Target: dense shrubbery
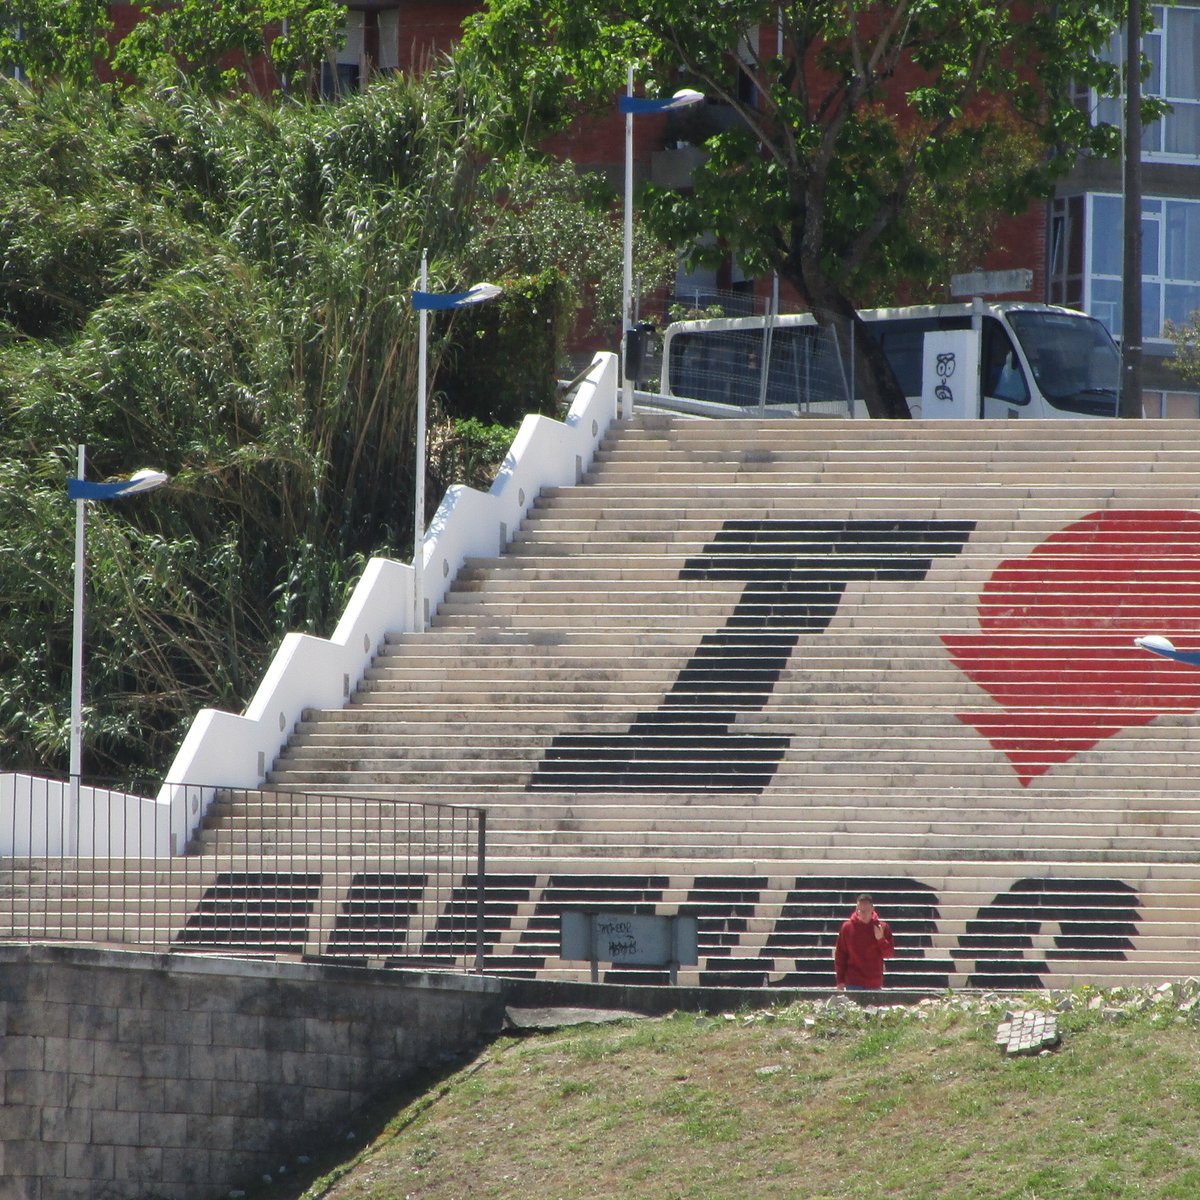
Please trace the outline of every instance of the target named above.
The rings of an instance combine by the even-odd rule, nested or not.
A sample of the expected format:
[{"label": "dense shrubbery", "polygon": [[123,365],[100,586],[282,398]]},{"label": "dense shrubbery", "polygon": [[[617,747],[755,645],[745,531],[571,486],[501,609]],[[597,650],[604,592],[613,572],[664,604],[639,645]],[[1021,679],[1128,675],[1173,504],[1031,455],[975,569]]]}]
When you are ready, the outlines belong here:
[{"label": "dense shrubbery", "polygon": [[557,409],[557,351],[563,344],[576,307],[570,286],[560,271],[550,270],[538,276],[513,280],[498,301],[461,312],[456,336],[461,350],[449,357],[443,376],[444,399],[449,411],[466,414],[487,423],[515,426],[526,413],[537,412],[554,415]]},{"label": "dense shrubbery", "polygon": [[[5,86],[0,95],[0,523],[0,765],[44,770],[65,768],[72,590],[73,510],[64,493],[78,443],[89,446],[89,478],[111,477],[149,464],[171,472],[172,484],[150,497],[89,509],[87,626],[88,774],[122,776],[164,768],[192,714],[202,705],[241,708],[284,629],[329,630],[365,558],[403,548],[410,537],[417,324],[408,300],[426,246],[435,290],[490,276],[507,287],[501,303],[430,324],[434,386],[450,385],[434,407],[433,441],[449,455],[431,460],[431,507],[449,482],[487,483],[522,412],[552,409],[563,336],[581,300],[594,296],[588,276],[619,275],[619,231],[576,185],[523,163],[519,206],[505,168],[477,150],[489,116],[464,105],[472,92],[447,68],[419,82],[391,78],[334,107],[208,99],[184,84],[151,95]],[[556,227],[592,233],[588,253],[571,256],[582,238],[552,235]],[[456,433],[455,418],[476,419]]]}]

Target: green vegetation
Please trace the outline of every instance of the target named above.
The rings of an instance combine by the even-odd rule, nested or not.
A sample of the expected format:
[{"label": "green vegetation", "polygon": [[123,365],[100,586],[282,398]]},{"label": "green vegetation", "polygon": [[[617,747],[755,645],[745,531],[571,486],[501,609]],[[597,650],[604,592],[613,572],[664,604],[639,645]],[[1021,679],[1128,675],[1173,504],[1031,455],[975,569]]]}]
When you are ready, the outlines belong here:
[{"label": "green vegetation", "polygon": [[1169,1200],[1186,1200],[1200,1190],[1200,1019],[1167,996],[1118,1001],[1085,990],[1074,997],[1075,1011],[1060,1015],[1061,1046],[1036,1058],[1008,1058],[992,1042],[1009,1001],[948,999],[913,1008],[831,1010],[810,1002],[764,1014],[671,1018],[584,1027],[501,1041],[386,1116],[360,1153],[307,1185],[294,1183],[253,1194],[291,1200],[449,1200],[468,1197],[521,1200],[582,1197],[869,1200],[891,1195],[912,1200]]},{"label": "green vegetation", "polygon": [[595,280],[620,275],[620,226],[611,216],[611,193],[521,159],[495,160],[485,152],[494,115],[452,63],[418,81],[389,77],[337,106],[214,97],[190,82],[118,94],[104,87],[0,88],[0,512],[0,763],[5,769],[66,770],[74,513],[64,494],[79,443],[89,447],[89,478],[115,477],[149,464],[171,473],[171,485],[144,499],[89,507],[87,628],[88,776],[129,781],[164,770],[197,708],[243,708],[284,631],[329,633],[366,558],[379,553],[408,559],[412,524],[417,322],[408,299],[428,247],[431,289],[447,289],[489,276],[504,287],[503,299],[474,313],[439,317],[430,323],[434,410],[431,414],[430,513],[450,482],[487,487],[524,412],[557,412],[555,379],[566,370],[564,339],[582,303],[604,302]]},{"label": "green vegetation", "polygon": [[0,30],[0,62],[20,67],[30,85],[37,89],[62,85],[93,86],[99,73],[116,75],[118,88],[139,87],[187,75],[193,85],[211,91],[261,87],[264,81],[254,64],[270,62],[279,77],[288,80],[294,90],[312,96],[318,81],[322,56],[338,44],[346,12],[341,0],[180,0],[168,6],[152,0],[130,0],[139,11],[136,25],[122,38],[116,40],[108,0],[5,0]]}]

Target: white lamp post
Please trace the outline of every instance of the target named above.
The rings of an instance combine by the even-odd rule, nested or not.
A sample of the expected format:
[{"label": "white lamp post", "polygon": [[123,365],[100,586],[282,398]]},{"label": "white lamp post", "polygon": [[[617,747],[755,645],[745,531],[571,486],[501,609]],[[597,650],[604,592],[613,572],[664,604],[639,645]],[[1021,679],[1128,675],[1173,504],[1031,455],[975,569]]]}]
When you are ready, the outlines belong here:
[{"label": "white lamp post", "polygon": [[89,500],[107,501],[150,491],[160,487],[168,481],[169,476],[160,471],[149,469],[140,470],[126,480],[92,484],[85,479],[86,448],[81,444],[78,448],[78,477],[68,479],[67,493],[76,503],[72,677],[69,772],[72,797],[72,812],[76,810],[82,765],[83,723],[83,647],[86,505]]},{"label": "white lamp post", "polygon": [[1147,635],[1134,639],[1134,644],[1140,648],[1169,659],[1192,666],[1200,666],[1200,652],[1177,650],[1169,639],[1161,635]]},{"label": "white lamp post", "polygon": [[623,252],[621,365],[622,369],[622,417],[633,416],[633,382],[629,375],[629,335],[632,329],[632,260],[633,238],[633,116],[639,114],[651,114],[675,111],[703,102],[705,98],[703,94],[693,89],[682,89],[666,100],[633,97],[634,69],[632,64],[628,67],[627,94],[619,98],[619,109],[625,116],[624,217]]},{"label": "white lamp post", "polygon": [[488,301],[499,295],[502,289],[494,284],[482,283],[458,293],[432,293],[427,291],[427,253],[422,251],[420,288],[412,293],[412,308],[419,313],[419,342],[414,521],[413,573],[414,577],[414,620],[418,629],[423,630],[425,626],[423,572],[425,522],[424,518],[425,496],[428,337],[427,313],[464,307]]}]

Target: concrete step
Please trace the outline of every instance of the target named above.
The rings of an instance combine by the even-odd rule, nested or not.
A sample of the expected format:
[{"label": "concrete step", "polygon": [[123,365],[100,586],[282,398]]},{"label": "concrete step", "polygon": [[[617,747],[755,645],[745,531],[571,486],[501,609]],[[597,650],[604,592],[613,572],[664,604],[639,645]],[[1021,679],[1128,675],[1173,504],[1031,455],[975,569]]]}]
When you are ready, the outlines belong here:
[{"label": "concrete step", "polygon": [[[638,657],[668,657],[672,652],[691,653],[699,643],[690,632],[659,623],[634,629],[545,629],[519,633],[503,630],[428,630],[423,634],[388,634],[378,661],[385,666],[393,661],[424,660],[451,666],[459,659],[516,662],[560,656],[570,661],[590,661],[616,658],[628,661],[631,641],[637,644]],[[835,623],[826,633],[806,638],[803,648],[804,662],[833,662],[851,668],[868,669],[877,663],[893,669],[942,669],[944,648],[936,635],[901,628],[875,631],[842,628]],[[1064,632],[1061,643],[1064,648],[1087,647],[1091,638],[1107,639],[1105,631],[1080,630]],[[1020,637],[996,634],[997,645],[1008,645]]]},{"label": "concrete step", "polygon": [[[714,793],[710,790],[679,790],[665,797],[652,792],[555,789],[547,787],[533,793],[520,785],[492,790],[487,797],[488,810],[497,812],[526,807],[531,817],[583,805],[588,809],[661,807],[666,811],[714,817],[748,808],[766,811],[778,809],[808,811],[832,806],[854,812],[896,809],[902,814],[924,811],[970,815],[981,812],[1024,811],[1032,806],[1039,812],[1092,813],[1099,819],[1112,812],[1133,820],[1151,819],[1166,822],[1200,820],[1189,795],[1167,788],[1147,789],[1139,783],[1132,788],[1079,789],[1070,785],[1054,787],[1042,779],[1030,790],[985,785],[936,792],[924,787],[862,787],[856,780],[829,779],[823,788],[790,788],[783,780],[758,793]],[[325,802],[324,792],[269,787],[246,802],[255,809],[297,805],[310,808]],[[440,789],[419,788],[430,803],[458,804],[464,801],[457,787],[446,786]],[[387,801],[412,800],[417,788],[409,782],[382,797]],[[378,801],[382,794],[364,792],[363,796]]]},{"label": "concrete step", "polygon": [[[528,785],[532,771],[518,766],[508,770],[482,766],[475,769],[459,768],[451,771],[410,769],[340,770],[315,767],[294,770],[282,768],[268,772],[268,784],[298,790],[347,794],[392,793],[408,786],[417,797],[450,787],[459,790],[464,800],[485,804],[492,789]],[[874,772],[848,763],[843,769],[829,763],[819,770],[794,767],[785,760],[775,772],[769,786],[816,789],[839,786],[850,793],[920,785],[952,791],[979,787],[978,773],[950,768],[937,772],[925,765],[909,768],[884,765]],[[620,790],[668,793],[698,791],[697,772],[681,773],[676,781],[654,777],[643,784],[622,784],[610,773],[602,774],[587,763],[569,785],[579,794]],[[1195,788],[1183,782],[1162,783],[1160,773],[1150,768],[1143,774],[1135,770],[1120,773],[1117,786],[1124,788],[1147,783],[1173,795],[1186,796]],[[1114,775],[1102,761],[1078,769],[1076,788],[1081,793],[1103,787]],[[708,793],[722,795],[741,790],[716,775]],[[546,786],[560,790],[568,785],[560,777],[547,779]],[[994,768],[1004,771],[1008,765],[997,757]],[[1016,781],[1009,775],[1009,788]],[[997,784],[996,791],[1008,790]]]},{"label": "concrete step", "polygon": [[[904,488],[935,486],[950,489],[983,487],[1008,489],[1063,488],[1063,464],[1015,459],[992,463],[984,470],[972,463],[931,463],[910,459],[890,465],[861,459],[803,463],[766,458],[762,461],[728,465],[679,463],[673,465],[601,462],[583,475],[582,484],[602,490],[643,486],[653,495],[661,489],[719,488],[736,490],[770,481],[771,487],[828,489],[865,481],[875,494],[889,487]],[[1170,465],[1136,462],[1087,464],[1093,493],[1101,496],[1118,487],[1185,488],[1194,483],[1195,471],[1192,464]]]},{"label": "concrete step", "polygon": [[[741,744],[751,746],[754,733],[765,733],[759,726],[737,724],[721,743],[710,737],[687,738],[664,728],[660,733],[582,730],[563,734],[571,739],[552,742],[547,738],[463,739],[463,745],[447,745],[426,739],[391,742],[369,741],[355,748],[339,743],[299,740],[288,746],[279,760],[293,768],[304,762],[324,762],[339,770],[350,766],[366,771],[387,770],[400,761],[419,771],[424,764],[459,762],[464,764],[532,762],[553,745],[555,758],[595,762],[599,751],[613,761],[632,761],[645,755],[682,759],[704,758],[714,764],[736,761],[731,751]],[[918,766],[932,770],[947,764],[965,765],[971,757],[990,764],[994,751],[978,737],[967,734],[920,742],[900,736],[891,741],[872,738],[868,732],[856,738],[820,736],[805,737],[802,732],[791,735],[782,749],[785,758],[805,758],[824,767],[846,764],[852,769],[870,755],[877,770],[880,764]],[[1196,765],[1198,755],[1191,751],[1144,751],[1126,765],[1135,772],[1176,770]],[[1045,751],[1055,751],[1055,739],[1045,738]],[[1066,737],[1056,740],[1073,745]]]},{"label": "concrete step", "polygon": [[[487,806],[493,828],[541,825],[551,829],[564,824],[590,822],[623,827],[673,827],[701,832],[757,824],[835,825],[840,828],[889,829],[967,828],[984,830],[1023,824],[1085,827],[1094,835],[1149,828],[1166,835],[1200,829],[1200,814],[1178,798],[1158,797],[1137,809],[1126,803],[1102,804],[1072,793],[1047,798],[1007,793],[954,803],[944,796],[923,798],[917,793],[896,799],[886,793],[858,805],[843,794],[732,794],[719,798],[700,792],[668,798],[647,794],[533,794],[515,790],[491,798]],[[317,793],[267,791],[252,793],[250,798],[213,805],[223,829],[233,824],[313,826],[319,833],[327,821],[337,821],[347,807],[340,800]],[[358,822],[392,818],[397,803],[388,797],[362,798],[353,805]]]},{"label": "concrete step", "polygon": [[[832,937],[855,889],[869,884],[897,932],[898,956],[888,967],[893,987],[921,972],[947,986],[1053,986],[1049,981],[1127,982],[1148,972],[1175,978],[1194,972],[1196,957],[1194,869],[1178,863],[1009,863],[891,859],[799,859],[771,865],[742,860],[723,876],[699,877],[695,864],[664,858],[648,873],[638,859],[587,859],[574,854],[564,858],[496,857],[490,875],[500,882],[484,915],[487,970],[538,974],[547,978],[588,978],[589,967],[557,958],[557,913],[564,904],[619,907],[632,896],[648,897],[655,912],[693,911],[701,920],[701,962],[691,973],[694,983],[758,970],[765,986],[795,983],[794,973],[827,970]],[[240,944],[230,944],[232,911],[209,910],[205,925],[197,928],[195,892],[177,892],[164,907],[165,875],[159,863],[147,868],[154,887],[142,887],[134,864],[120,881],[82,871],[73,882],[79,892],[106,882],[107,916],[119,913],[128,925],[73,921],[67,909],[54,932],[120,944],[147,938],[176,938],[188,925],[199,937],[174,947],[203,952],[214,940],[222,953],[281,956],[328,952],[334,939],[358,953],[386,960],[398,950],[394,908],[373,906],[369,889],[351,905],[350,890],[360,876],[343,862],[317,859],[306,863],[319,876],[320,897],[307,923],[272,919],[261,906],[240,927]],[[419,924],[401,957],[439,957],[474,949],[474,924],[462,910],[443,923],[455,902],[451,890],[439,897],[443,917]],[[268,856],[238,860],[184,859],[187,878],[233,866],[254,875],[296,865]],[[18,936],[42,936],[44,925],[8,921],[8,931]],[[366,859],[362,870],[395,869],[395,861]]]},{"label": "concrete step", "polygon": [[[1071,804],[1071,798],[1056,804],[1032,805],[1026,796],[1025,804],[993,802],[958,808],[935,803],[874,804],[865,809],[832,796],[823,803],[763,803],[757,797],[731,796],[728,802],[715,803],[711,796],[700,795],[686,804],[666,804],[653,795],[600,798],[585,796],[537,804],[516,792],[512,797],[487,806],[490,831],[558,831],[583,828],[684,831],[705,837],[724,829],[834,829],[866,832],[992,832],[1038,828],[1090,837],[1151,834],[1163,837],[1200,835],[1200,817],[1190,809],[1157,807],[1134,813],[1122,808]],[[206,819],[205,828],[230,835],[246,830],[295,831],[301,837],[320,836],[327,823],[343,819],[347,807],[333,798],[263,794],[263,802],[219,807]],[[355,824],[371,831],[394,819],[395,800],[382,797],[355,801]]]},{"label": "concrete step", "polygon": [[[776,508],[813,492],[818,503],[837,497],[853,500],[856,510],[860,502],[887,499],[897,503],[912,501],[934,503],[943,508],[958,501],[978,503],[994,501],[1002,507],[1036,499],[1040,504],[1088,510],[1101,508],[1151,492],[1155,498],[1195,498],[1194,480],[1182,472],[1161,482],[1152,474],[1143,479],[1128,476],[1110,485],[1107,481],[1059,476],[1052,484],[1023,483],[1009,484],[984,477],[975,482],[943,484],[940,479],[890,482],[886,479],[870,482],[854,479],[824,481],[752,478],[722,485],[720,481],[672,484],[650,481],[610,482],[588,485],[585,493],[562,487],[544,487],[534,505],[535,510],[561,502],[569,512],[572,505],[607,505],[648,514],[673,501],[686,501],[690,508],[702,503],[723,514],[727,503],[744,506],[761,502]],[[804,510],[802,504],[792,508],[793,515]]]},{"label": "concrete step", "polygon": [[[1160,829],[1128,827],[1116,832],[1084,823],[1012,822],[1000,827],[978,824],[921,822],[895,830],[883,824],[806,821],[723,822],[720,831],[697,830],[684,823],[657,821],[631,829],[627,822],[572,819],[557,827],[550,823],[529,829],[510,828],[502,821],[488,831],[493,851],[561,854],[566,848],[593,855],[689,856],[697,860],[752,856],[761,859],[793,857],[802,852],[814,858],[853,852],[871,856],[889,852],[898,857],[944,858],[964,855],[1020,861],[1145,858],[1149,861],[1200,861],[1200,831],[1164,834]],[[367,824],[339,839],[327,832],[259,823],[205,831],[197,840],[197,850],[217,854],[229,847],[245,849],[250,834],[265,853],[342,856],[387,854],[394,847],[396,832],[389,824],[376,829]]]},{"label": "concrete step", "polygon": [[[485,804],[493,789],[527,785],[532,775],[528,770],[458,769],[447,772],[407,772],[401,769],[364,772],[357,770],[271,770],[269,785],[347,796],[394,796],[417,799],[455,789],[464,801]],[[848,792],[876,793],[893,787],[936,786],[922,770],[885,769],[872,773],[849,769],[840,773],[827,769],[820,772],[786,772],[782,787],[830,787],[832,776],[841,775],[841,786]],[[614,787],[611,782],[596,780],[592,785],[571,782],[577,794],[603,792],[672,794],[697,791],[696,772],[689,772],[668,786],[654,778],[639,786],[636,781],[622,787]],[[1082,794],[1095,789],[1112,776],[1101,763],[1082,776],[1077,788]],[[1160,785],[1161,772],[1147,771],[1144,776],[1134,773],[1122,774],[1119,786]],[[978,786],[978,775],[946,773],[936,785],[953,788]],[[739,788],[717,781],[708,793],[718,797],[737,792]],[[1163,790],[1184,798],[1189,794],[1188,785],[1173,783]],[[546,780],[546,786],[561,792],[565,786],[560,776]]]},{"label": "concrete step", "polygon": [[755,444],[729,446],[713,443],[708,449],[619,440],[603,447],[592,470],[622,470],[641,466],[672,470],[735,470],[761,467],[772,469],[794,464],[802,468],[842,464],[870,464],[886,470],[901,462],[923,468],[973,469],[984,473],[994,467],[1009,469],[1014,462],[1029,466],[1034,473],[1044,469],[1061,477],[1062,470],[1082,467],[1090,471],[1112,467],[1152,472],[1160,467],[1177,470],[1200,464],[1200,453],[1193,447],[1167,448],[1149,443],[1136,446],[1104,443],[1088,446],[1076,445],[1045,449],[1029,445],[1019,451],[982,449],[964,454],[963,447],[939,444],[897,449],[868,448],[832,450],[808,440],[802,444],[782,438],[776,446],[759,439]]}]

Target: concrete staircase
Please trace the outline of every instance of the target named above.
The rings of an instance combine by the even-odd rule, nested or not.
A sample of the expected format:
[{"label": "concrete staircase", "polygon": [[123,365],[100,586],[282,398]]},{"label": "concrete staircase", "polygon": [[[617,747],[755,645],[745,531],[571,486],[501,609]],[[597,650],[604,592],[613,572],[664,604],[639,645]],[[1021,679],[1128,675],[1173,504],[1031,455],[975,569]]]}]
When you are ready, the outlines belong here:
[{"label": "concrete staircase", "polygon": [[[241,861],[224,885],[229,895],[273,887],[271,862],[310,862],[311,911],[335,914],[325,921],[259,919],[235,950],[356,954],[383,961],[436,963],[473,950],[471,869],[439,882],[442,914],[423,934],[420,952],[395,934],[429,880],[397,872],[390,806],[403,799],[487,806],[486,968],[509,975],[588,979],[589,965],[558,959],[558,918],[563,909],[695,915],[700,963],[677,971],[685,984],[832,986],[831,944],[858,891],[869,890],[898,935],[889,980],[914,986],[1035,987],[1200,975],[1200,822],[1196,794],[1200,673],[1132,648],[1133,635],[1158,632],[1200,648],[1200,456],[1193,425],[1173,422],[883,423],[814,420],[706,422],[641,417],[615,430],[581,487],[545,491],[505,555],[468,564],[425,634],[391,637],[345,709],[307,713],[259,792],[215,804],[190,862]],[[203,912],[192,897],[179,910],[184,948],[233,944],[212,887]],[[667,968],[602,964],[601,977],[662,983]],[[335,853],[362,860],[356,871],[322,869]]]}]

